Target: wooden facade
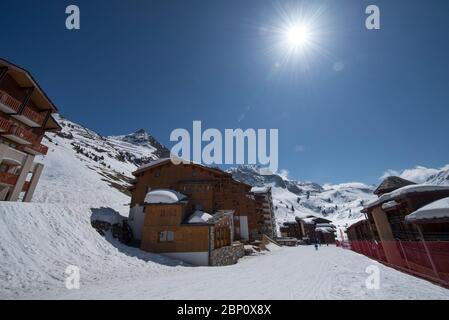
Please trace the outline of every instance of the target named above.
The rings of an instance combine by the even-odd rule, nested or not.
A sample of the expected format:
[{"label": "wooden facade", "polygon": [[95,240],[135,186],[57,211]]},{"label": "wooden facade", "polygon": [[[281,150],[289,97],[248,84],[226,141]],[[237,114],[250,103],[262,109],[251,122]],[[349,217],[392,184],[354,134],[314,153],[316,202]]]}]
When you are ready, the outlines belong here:
[{"label": "wooden facade", "polygon": [[188,196],[189,203],[186,209],[187,214],[192,213],[198,208],[207,212],[216,212],[222,210],[232,210],[234,214],[234,238],[238,240],[261,240],[263,233],[263,215],[257,209],[257,204],[253,196],[250,192],[251,186],[235,181],[230,174],[218,169],[206,167],[192,163],[175,165],[170,159],[163,159],[144,167],[134,172],[135,178],[134,183],[130,190],[132,194],[131,203],[131,208],[143,204],[146,195],[149,191],[157,189],[168,189],[175,190]]},{"label": "wooden facade", "polygon": [[347,236],[349,241],[364,240],[371,240],[372,238],[372,234],[368,220],[364,219],[357,222],[349,226],[346,230]]}]

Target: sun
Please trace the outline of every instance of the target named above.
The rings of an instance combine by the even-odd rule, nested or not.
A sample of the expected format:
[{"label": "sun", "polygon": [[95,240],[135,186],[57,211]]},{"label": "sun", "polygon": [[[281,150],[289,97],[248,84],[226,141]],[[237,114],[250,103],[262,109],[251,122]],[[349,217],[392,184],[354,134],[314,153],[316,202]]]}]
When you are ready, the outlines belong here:
[{"label": "sun", "polygon": [[288,27],[285,31],[285,35],[286,41],[288,45],[291,50],[295,50],[306,47],[310,43],[311,37],[311,33],[309,29],[306,25],[302,25],[298,24],[300,25],[295,25]]}]

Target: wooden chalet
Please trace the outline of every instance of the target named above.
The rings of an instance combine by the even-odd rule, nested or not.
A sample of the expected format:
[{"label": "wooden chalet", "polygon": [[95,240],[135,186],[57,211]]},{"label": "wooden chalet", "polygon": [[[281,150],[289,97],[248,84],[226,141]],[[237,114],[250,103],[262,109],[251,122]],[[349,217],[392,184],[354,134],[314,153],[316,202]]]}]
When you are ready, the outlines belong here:
[{"label": "wooden chalet", "polygon": [[[388,188],[376,188],[379,198],[366,206],[362,211],[366,214],[373,240],[383,243],[383,251],[385,252],[386,260],[393,265],[403,266],[406,262],[401,257],[401,249],[397,246],[396,241],[421,241],[422,237],[431,239],[433,235],[421,235],[416,223],[410,223],[404,218],[426,205],[449,196],[449,187],[445,186],[427,185],[421,185],[402,179],[395,177],[388,177],[388,183],[382,182],[381,186],[388,185]],[[393,182],[397,182],[395,190]]]},{"label": "wooden chalet", "polygon": [[257,209],[257,203],[251,191],[251,186],[234,180],[230,174],[219,169],[208,167],[193,163],[182,163],[177,165],[173,163],[169,157],[144,165],[134,172],[135,179],[130,189],[132,194],[131,198],[130,223],[136,239],[141,240],[142,238],[144,217],[148,214],[142,210],[145,205],[145,198],[149,191],[160,189],[170,189],[181,193],[189,197],[184,210],[187,215],[199,210],[210,213],[221,211],[233,211],[233,217],[233,235],[232,240],[251,241],[262,239],[264,223],[263,213]]}]

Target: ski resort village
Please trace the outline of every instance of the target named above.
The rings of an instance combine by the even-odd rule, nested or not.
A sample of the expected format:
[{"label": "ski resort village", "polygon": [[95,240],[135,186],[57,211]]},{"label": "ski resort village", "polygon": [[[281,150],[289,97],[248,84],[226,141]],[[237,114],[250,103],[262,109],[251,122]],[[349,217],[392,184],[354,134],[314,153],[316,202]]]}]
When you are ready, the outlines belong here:
[{"label": "ski resort village", "polygon": [[403,178],[401,174],[386,176],[376,185],[360,183],[326,184],[293,180],[280,173],[268,173],[257,165],[242,165],[225,168],[187,161],[174,163],[169,149],[143,129],[125,135],[105,136],[63,117],[63,105],[58,108],[30,72],[12,62],[0,59],[0,299],[449,299],[449,166],[433,169],[433,173],[417,180]]}]

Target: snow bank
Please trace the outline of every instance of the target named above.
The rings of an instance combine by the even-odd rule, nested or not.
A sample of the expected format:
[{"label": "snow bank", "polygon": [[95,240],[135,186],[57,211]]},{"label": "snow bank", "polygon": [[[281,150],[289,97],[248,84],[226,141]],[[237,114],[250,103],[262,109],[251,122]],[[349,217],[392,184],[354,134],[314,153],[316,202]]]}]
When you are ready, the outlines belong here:
[{"label": "snow bank", "polygon": [[449,197],[435,201],[429,204],[408,215],[405,219],[410,222],[422,220],[435,219],[449,218]]},{"label": "snow bank", "polygon": [[92,227],[90,218],[95,209],[88,206],[68,206],[60,204],[43,204],[0,202],[0,299],[33,296],[39,297],[39,291],[65,289],[65,270],[70,264],[80,267],[81,283],[85,285],[91,283],[101,281],[105,283],[112,280],[120,273],[123,278],[138,273],[150,276],[156,272],[165,272],[170,269],[167,265],[176,265],[177,261],[157,255],[143,252],[106,239],[98,234],[96,230]]}]

